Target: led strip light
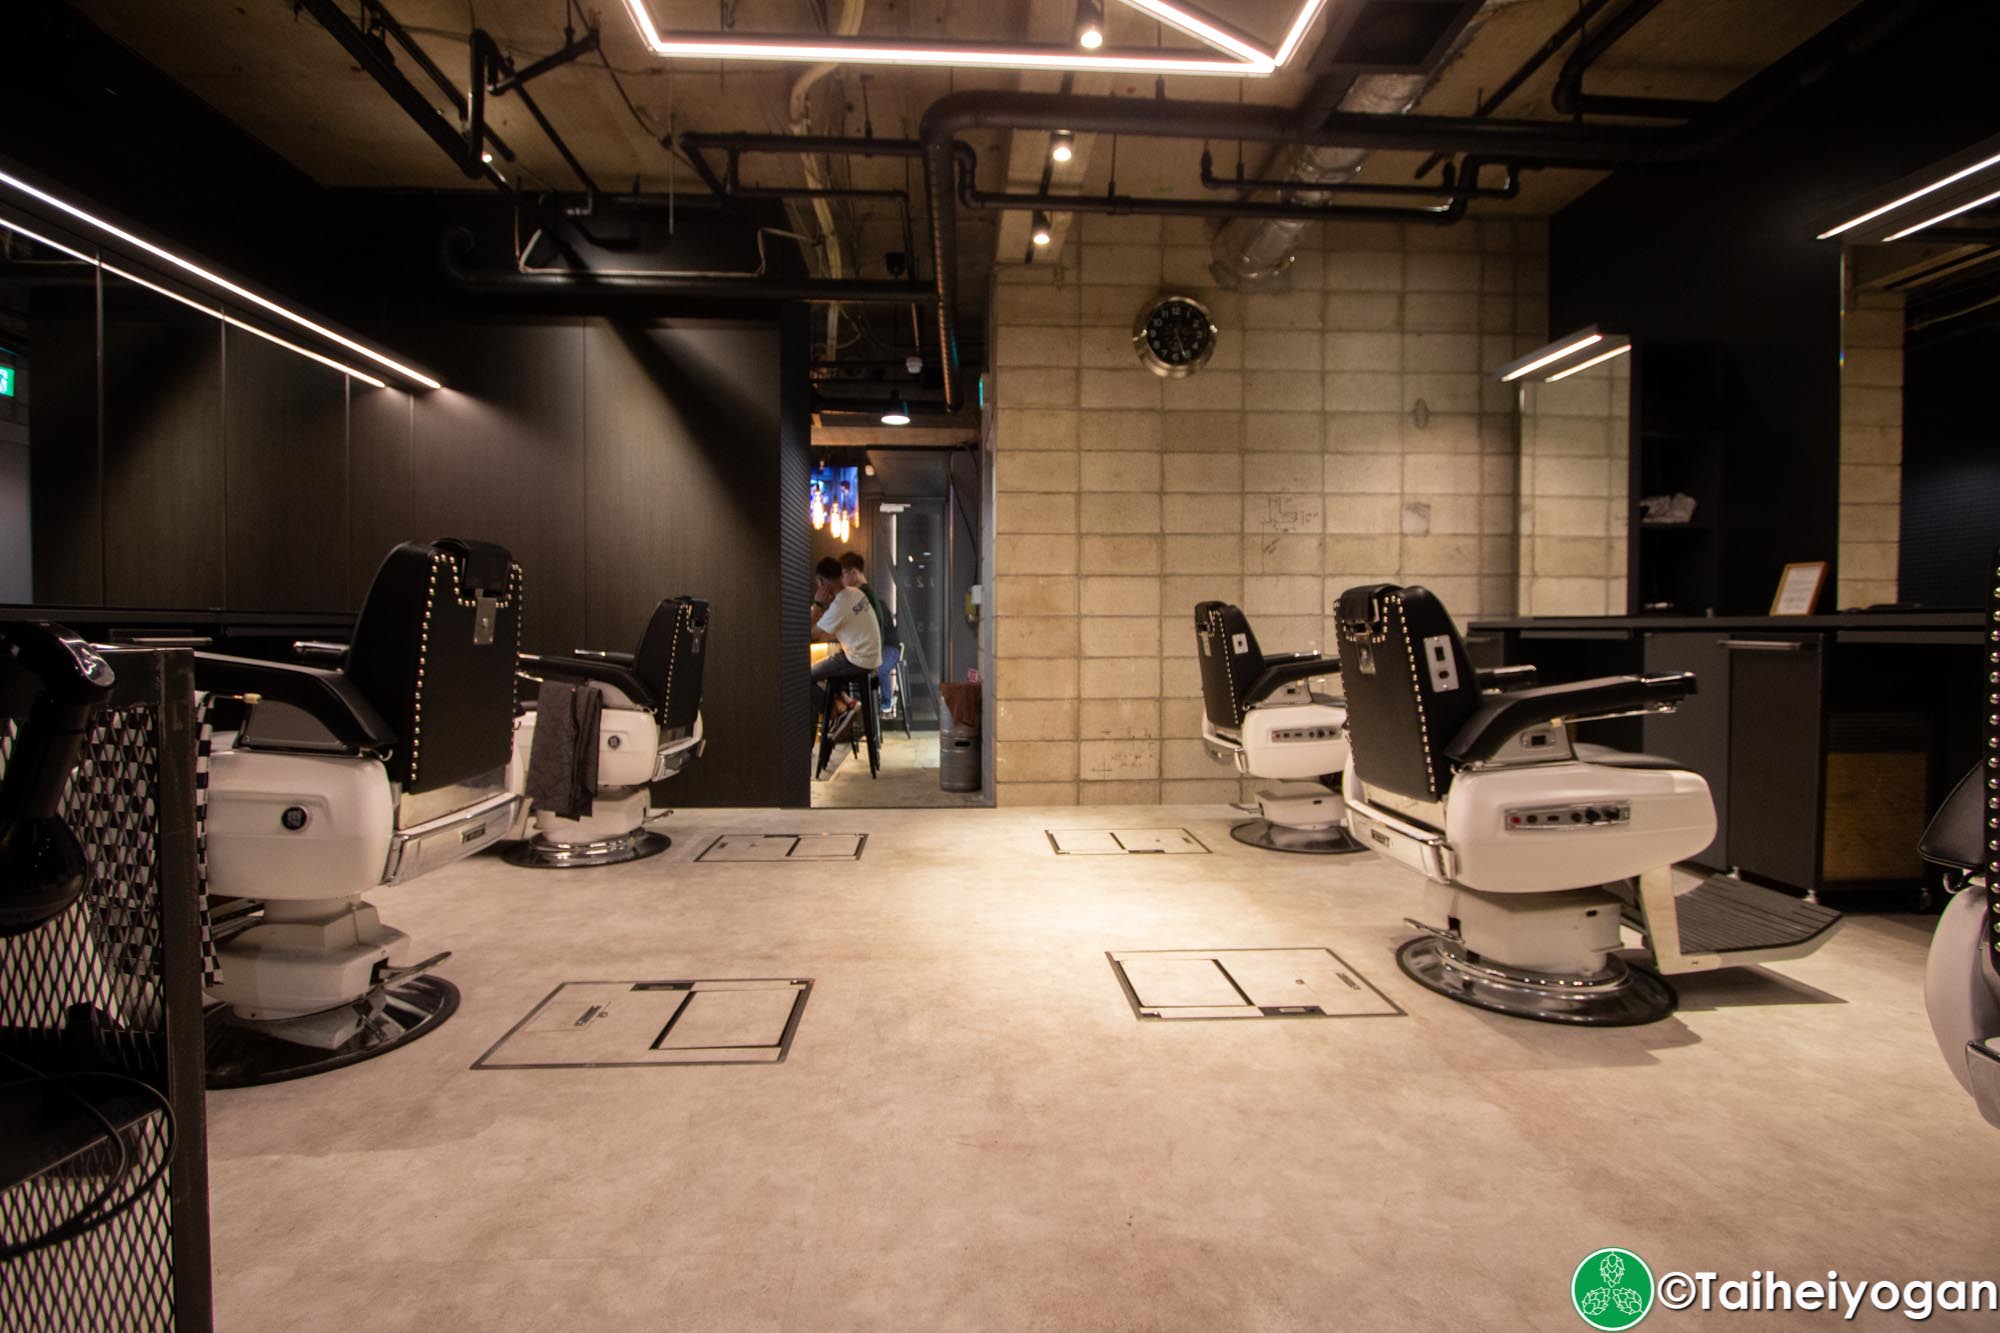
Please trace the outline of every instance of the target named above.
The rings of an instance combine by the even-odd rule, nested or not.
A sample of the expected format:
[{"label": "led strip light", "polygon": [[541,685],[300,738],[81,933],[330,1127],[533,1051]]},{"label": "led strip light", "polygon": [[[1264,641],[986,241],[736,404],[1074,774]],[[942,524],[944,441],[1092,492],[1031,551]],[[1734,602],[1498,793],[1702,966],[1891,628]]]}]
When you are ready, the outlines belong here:
[{"label": "led strip light", "polygon": [[0,218],[0,227],[144,288],[339,372],[377,388],[388,388],[385,381],[282,338],[230,315],[220,307],[208,305],[41,234],[6,218]]},{"label": "led strip light", "polygon": [[1563,360],[1572,355],[1603,340],[1604,336],[1600,333],[1592,333],[1582,338],[1569,341],[1534,360],[1518,367],[1501,376],[1502,382],[1510,382],[1527,375],[1536,370]]},{"label": "led strip light", "polygon": [[1554,383],[1627,353],[1631,350],[1630,343],[1620,345],[1547,377],[1546,383]]},{"label": "led strip light", "polygon": [[[1852,219],[1818,235],[1816,239],[1825,240],[1835,237],[1989,168],[2000,164],[2000,154],[1995,154]],[[1887,238],[1891,241],[1931,225],[1964,210],[1955,210]],[[1987,201],[1981,200],[1968,208]]]},{"label": "led strip light", "polygon": [[[5,185],[261,309],[312,332],[431,390],[443,387],[439,381],[285,307],[280,304],[11,175],[0,170],[0,185]],[[382,382],[278,339],[242,322],[193,301],[155,287],[185,304],[211,312],[221,319],[379,386]],[[78,255],[120,276],[131,277],[95,258]],[[55,245],[66,253],[79,254],[65,246]],[[8,222],[8,228],[32,235]]]},{"label": "led strip light", "polygon": [[663,34],[653,21],[646,0],[624,0],[647,48],[661,57],[779,62],[906,64],[974,68],[1185,74],[1254,77],[1268,76],[1288,63],[1329,0],[1305,0],[1277,51],[1271,51],[1193,6],[1161,0],[1119,0],[1216,50],[1222,57],[1131,51],[1085,51],[1050,45],[967,42],[921,42],[872,39],[721,34],[678,36]]}]

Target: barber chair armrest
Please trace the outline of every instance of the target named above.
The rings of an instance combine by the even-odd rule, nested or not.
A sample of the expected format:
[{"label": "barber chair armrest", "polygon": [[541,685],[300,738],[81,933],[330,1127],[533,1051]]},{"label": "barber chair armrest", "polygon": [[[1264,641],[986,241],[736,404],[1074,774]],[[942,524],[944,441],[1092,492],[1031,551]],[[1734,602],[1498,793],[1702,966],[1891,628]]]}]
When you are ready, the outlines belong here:
[{"label": "barber chair armrest", "polygon": [[522,654],[518,659],[519,670],[532,676],[572,683],[589,683],[612,686],[625,694],[636,706],[654,711],[660,706],[652,691],[632,668],[604,656]]},{"label": "barber chair armrest", "polygon": [[1569,723],[1647,712],[1668,712],[1697,689],[1693,673],[1684,672],[1655,676],[1610,677],[1489,694],[1446,745],[1446,757],[1459,764],[1492,758],[1514,737],[1531,728],[1553,722]]},{"label": "barber chair armrest", "polygon": [[636,663],[636,654],[601,650],[577,649],[568,656],[605,661],[610,663],[629,667]]},{"label": "barber chair armrest", "polygon": [[1532,687],[1538,676],[1538,669],[1533,664],[1514,664],[1476,669],[1477,682],[1482,688],[1499,690]]},{"label": "barber chair armrest", "polygon": [[331,669],[338,668],[345,664],[349,650],[349,644],[329,641],[299,640],[292,644],[293,652],[302,662]]},{"label": "barber chair armrest", "polygon": [[1242,701],[1244,708],[1257,704],[1288,685],[1339,672],[1339,659],[1316,653],[1295,654],[1269,655],[1264,658],[1265,668],[1244,691]]},{"label": "barber chair armrest", "polygon": [[343,746],[358,751],[387,749],[397,741],[396,734],[368,700],[343,673],[310,666],[204,653],[195,653],[195,687],[201,691],[231,695],[252,695],[293,706],[308,714]]}]

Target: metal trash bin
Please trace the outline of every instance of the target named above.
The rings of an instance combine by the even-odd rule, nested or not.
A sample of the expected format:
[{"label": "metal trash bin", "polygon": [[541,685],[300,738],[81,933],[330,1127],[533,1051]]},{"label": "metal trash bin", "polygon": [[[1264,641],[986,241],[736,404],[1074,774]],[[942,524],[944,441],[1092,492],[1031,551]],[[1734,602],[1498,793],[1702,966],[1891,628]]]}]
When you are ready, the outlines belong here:
[{"label": "metal trash bin", "polygon": [[982,788],[982,750],[980,728],[980,684],[975,682],[945,684],[940,687],[939,727],[940,761],[940,789],[949,792],[977,792]]}]

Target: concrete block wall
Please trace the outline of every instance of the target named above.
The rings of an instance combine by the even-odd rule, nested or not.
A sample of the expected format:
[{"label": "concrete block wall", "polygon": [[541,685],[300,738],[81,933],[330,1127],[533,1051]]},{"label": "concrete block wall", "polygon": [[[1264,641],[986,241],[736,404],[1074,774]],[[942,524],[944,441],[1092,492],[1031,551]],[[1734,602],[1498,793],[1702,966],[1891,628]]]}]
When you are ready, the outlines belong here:
[{"label": "concrete block wall", "polygon": [[1557,381],[1524,385],[1520,423],[1521,472],[1520,557],[1517,609],[1523,615],[1626,615],[1630,502],[1630,358],[1623,357]]},{"label": "concrete block wall", "polygon": [[1900,295],[1866,289],[1850,293],[1843,313],[1837,601],[1820,603],[1822,611],[1898,600],[1901,504],[1904,301]]},{"label": "concrete block wall", "polygon": [[[1333,600],[1353,584],[1389,580],[1430,585],[1462,621],[1514,610],[1518,503],[1513,391],[1493,378],[1495,368],[1546,339],[1546,225],[1473,222],[1450,228],[1330,223],[1308,238],[1287,293],[1244,295],[1215,289],[1209,274],[1208,226],[1196,220],[1085,218],[1058,264],[1001,267],[995,276],[990,333],[995,481],[995,782],[1001,804],[1148,803],[1239,799],[1247,787],[1203,753],[1192,619],[1195,602],[1213,597],[1242,604],[1268,652],[1330,647]],[[1192,378],[1163,381],[1137,362],[1131,326],[1143,304],[1169,290],[1205,301],[1221,331],[1214,359]]]}]

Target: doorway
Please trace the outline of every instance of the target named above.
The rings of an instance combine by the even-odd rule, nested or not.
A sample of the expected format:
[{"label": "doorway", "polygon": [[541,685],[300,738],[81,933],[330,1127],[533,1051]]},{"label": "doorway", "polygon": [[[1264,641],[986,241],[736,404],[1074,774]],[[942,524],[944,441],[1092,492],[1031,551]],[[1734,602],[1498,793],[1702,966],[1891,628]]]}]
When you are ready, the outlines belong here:
[{"label": "doorway", "polygon": [[[963,783],[967,732],[944,716],[940,686],[964,682],[977,666],[977,632],[972,591],[980,582],[979,457],[975,448],[870,448],[816,452],[816,467],[841,478],[849,467],[857,479],[856,516],[850,524],[822,526],[814,533],[813,558],[852,552],[863,557],[868,584],[884,614],[885,662],[877,697],[881,723],[880,768],[872,772],[860,729],[833,747],[828,768],[815,772],[811,803],[814,808],[929,808],[987,804],[973,772],[973,791],[948,790]],[[968,742],[975,753],[980,747],[975,725]]]}]

